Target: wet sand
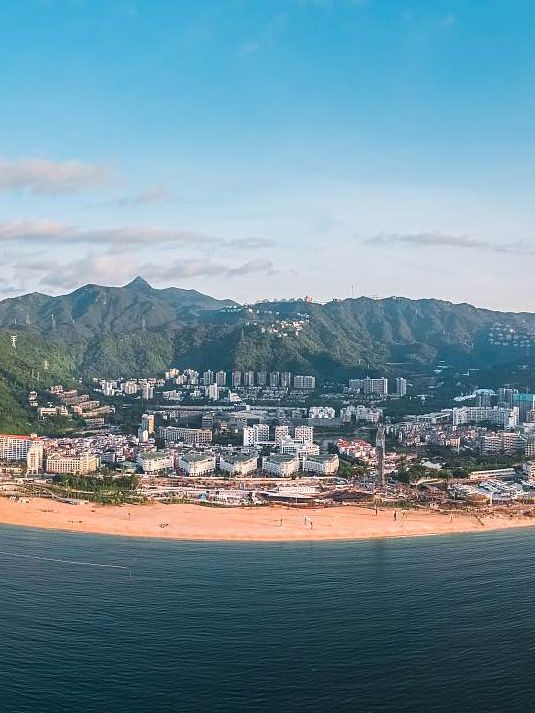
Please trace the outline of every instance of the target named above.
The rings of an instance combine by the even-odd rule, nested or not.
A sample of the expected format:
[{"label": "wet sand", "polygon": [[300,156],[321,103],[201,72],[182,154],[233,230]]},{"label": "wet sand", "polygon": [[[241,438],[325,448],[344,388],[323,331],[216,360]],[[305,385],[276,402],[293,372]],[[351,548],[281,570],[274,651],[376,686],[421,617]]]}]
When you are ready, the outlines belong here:
[{"label": "wet sand", "polygon": [[423,536],[468,532],[478,532],[528,526],[535,522],[527,518],[490,517],[478,518],[464,514],[455,514],[450,522],[450,515],[426,510],[397,511],[396,520],[392,509],[379,510],[377,516],[373,509],[353,506],[319,509],[289,509],[282,506],[255,508],[215,508],[189,504],[154,504],[127,506],[104,506],[93,504],[74,505],[37,498],[24,502],[0,498],[0,524],[6,524],[77,532],[139,537],[151,537],[184,540],[229,541],[293,541],[358,540],[374,538]]}]

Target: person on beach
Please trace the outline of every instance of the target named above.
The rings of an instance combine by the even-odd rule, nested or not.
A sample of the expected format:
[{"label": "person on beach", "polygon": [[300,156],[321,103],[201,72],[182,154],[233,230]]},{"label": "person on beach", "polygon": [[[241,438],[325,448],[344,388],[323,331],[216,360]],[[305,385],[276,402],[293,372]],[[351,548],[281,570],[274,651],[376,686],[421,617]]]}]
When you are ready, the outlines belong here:
[{"label": "person on beach", "polygon": [[396,520],[397,522],[397,512],[395,509],[394,514],[393,518],[395,522]]}]

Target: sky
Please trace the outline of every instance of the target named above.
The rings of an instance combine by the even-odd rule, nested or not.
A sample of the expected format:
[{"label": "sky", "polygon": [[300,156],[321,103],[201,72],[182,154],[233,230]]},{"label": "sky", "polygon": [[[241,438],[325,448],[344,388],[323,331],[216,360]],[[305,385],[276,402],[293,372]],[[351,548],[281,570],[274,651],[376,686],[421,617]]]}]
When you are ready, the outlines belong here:
[{"label": "sky", "polygon": [[431,297],[499,309],[535,311],[535,293],[531,282],[535,264],[535,4],[530,0],[173,0],[1,0],[0,15],[0,241],[2,260],[0,298],[35,291],[61,295],[89,282],[120,286],[140,274],[156,287],[178,286],[244,302],[311,295],[317,302],[358,295]]}]

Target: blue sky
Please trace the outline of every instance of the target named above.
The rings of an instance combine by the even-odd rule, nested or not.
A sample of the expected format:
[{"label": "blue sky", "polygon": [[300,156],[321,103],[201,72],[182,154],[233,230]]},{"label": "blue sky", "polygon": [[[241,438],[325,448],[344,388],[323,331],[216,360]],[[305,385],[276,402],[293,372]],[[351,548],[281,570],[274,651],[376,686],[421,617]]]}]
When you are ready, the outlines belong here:
[{"label": "blue sky", "polygon": [[65,292],[84,283],[123,284],[139,273],[156,286],[176,285],[244,301],[309,294],[321,301],[353,294],[435,297],[498,308],[535,310],[530,278],[535,264],[535,128],[535,5],[525,0],[48,0],[3,0],[0,10],[0,241],[4,258],[0,297],[27,291]]}]

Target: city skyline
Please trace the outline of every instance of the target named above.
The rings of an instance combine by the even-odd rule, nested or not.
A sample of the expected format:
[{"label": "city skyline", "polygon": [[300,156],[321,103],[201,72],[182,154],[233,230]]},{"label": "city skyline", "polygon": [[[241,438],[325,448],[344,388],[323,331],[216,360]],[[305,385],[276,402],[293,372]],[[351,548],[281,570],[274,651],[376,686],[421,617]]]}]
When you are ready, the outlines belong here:
[{"label": "city skyline", "polygon": [[362,295],[429,297],[503,310],[535,311],[528,283],[517,278],[535,260],[532,165],[534,152],[530,94],[534,8],[527,2],[489,1],[484,14],[460,0],[381,2],[377,0],[262,0],[258,3],[205,1],[202,5],[141,0],[107,3],[100,0],[8,0],[3,6],[1,87],[10,100],[0,119],[3,141],[0,150],[0,238],[6,256],[0,298],[36,291],[62,295],[88,282],[123,285],[139,274],[156,287],[178,286],[241,302],[311,295],[318,301]]}]

